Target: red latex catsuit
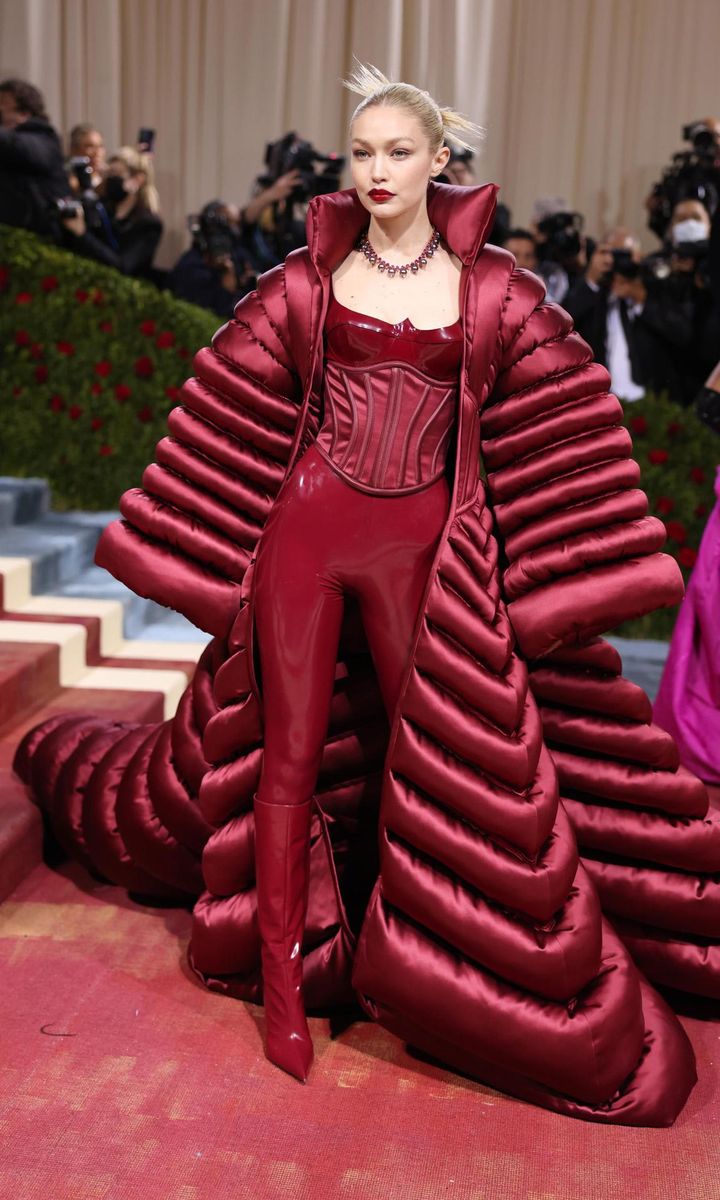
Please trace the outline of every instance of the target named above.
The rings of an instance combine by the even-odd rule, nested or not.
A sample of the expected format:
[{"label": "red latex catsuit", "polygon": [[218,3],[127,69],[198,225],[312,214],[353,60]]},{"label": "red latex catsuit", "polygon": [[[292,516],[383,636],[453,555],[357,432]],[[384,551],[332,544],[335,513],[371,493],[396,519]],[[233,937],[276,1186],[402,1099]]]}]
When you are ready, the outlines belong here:
[{"label": "red latex catsuit", "polygon": [[265,746],[261,777],[254,803],[259,923],[262,936],[263,980],[269,1058],[304,1080],[312,1060],[312,1044],[303,1012],[301,947],[307,899],[310,813],[327,732],[346,593],[356,597],[387,714],[391,721],[409,659],[413,632],[430,565],[447,516],[450,494],[444,466],[457,404],[458,375],[462,357],[462,327],[459,318],[452,326],[417,330],[407,318],[395,325],[348,309],[332,296],[325,327],[324,418],[316,440],[296,464],[267,522],[256,560],[255,613],[265,710]]},{"label": "red latex catsuit", "polygon": [[462,341],[461,322],[434,329],[416,329],[407,319],[395,325],[348,310],[333,298],[327,316],[324,418],[317,440],[298,462],[268,520],[256,562],[255,609],[266,716],[264,765],[258,795],[264,800],[284,804],[300,803],[313,793],[326,734],[345,593],[356,595],[389,719],[397,700],[422,593],[450,500],[445,464],[455,414]]}]

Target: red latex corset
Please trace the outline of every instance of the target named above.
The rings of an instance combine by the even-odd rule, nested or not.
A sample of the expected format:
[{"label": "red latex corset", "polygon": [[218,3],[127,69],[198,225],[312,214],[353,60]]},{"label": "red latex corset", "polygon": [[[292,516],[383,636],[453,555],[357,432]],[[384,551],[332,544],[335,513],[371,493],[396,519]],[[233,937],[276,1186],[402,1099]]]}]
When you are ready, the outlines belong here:
[{"label": "red latex corset", "polygon": [[396,324],[350,310],[331,297],[325,328],[324,420],[316,441],[321,452],[352,485],[371,492],[412,492],[428,486],[442,475],[455,416],[463,333],[460,319],[450,326],[418,330],[408,318]]}]

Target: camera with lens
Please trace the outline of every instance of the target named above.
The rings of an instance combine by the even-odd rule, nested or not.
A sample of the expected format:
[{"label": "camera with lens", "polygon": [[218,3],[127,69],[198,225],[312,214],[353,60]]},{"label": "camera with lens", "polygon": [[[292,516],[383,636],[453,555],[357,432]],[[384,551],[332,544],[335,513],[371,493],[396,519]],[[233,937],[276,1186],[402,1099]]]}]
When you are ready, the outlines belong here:
[{"label": "camera with lens", "polygon": [[72,198],[64,198],[55,199],[53,202],[53,207],[58,214],[61,220],[74,218],[83,212],[83,206],[81,202]]},{"label": "camera with lens", "polygon": [[542,259],[560,264],[566,263],[577,257],[581,250],[582,243],[581,238],[583,223],[582,214],[575,212],[556,212],[545,217],[537,224],[538,231],[544,238],[538,249]]},{"label": "camera with lens", "polygon": [[[295,131],[290,131],[277,141],[266,145],[264,161],[267,169],[256,181],[263,189],[270,186],[281,176],[293,170],[299,171],[299,180],[288,198],[288,204],[301,203],[315,196],[339,190],[341,175],[346,163],[345,157],[336,153],[322,154],[313,147],[311,143],[300,138]],[[315,171],[315,164],[324,164],[321,171]]]},{"label": "camera with lens", "polygon": [[89,158],[82,156],[73,156],[70,160],[70,167],[79,187],[79,200],[71,196],[58,199],[53,202],[53,206],[61,221],[73,218],[84,212],[87,229],[95,231],[102,231],[102,219],[98,209],[99,199],[97,194],[92,185],[92,171]]},{"label": "camera with lens", "polygon": [[192,237],[193,248],[200,252],[212,265],[219,265],[231,256],[236,242],[236,236],[226,214],[226,206],[217,202],[212,202],[204,207],[200,214],[192,214],[188,219],[188,227]]}]

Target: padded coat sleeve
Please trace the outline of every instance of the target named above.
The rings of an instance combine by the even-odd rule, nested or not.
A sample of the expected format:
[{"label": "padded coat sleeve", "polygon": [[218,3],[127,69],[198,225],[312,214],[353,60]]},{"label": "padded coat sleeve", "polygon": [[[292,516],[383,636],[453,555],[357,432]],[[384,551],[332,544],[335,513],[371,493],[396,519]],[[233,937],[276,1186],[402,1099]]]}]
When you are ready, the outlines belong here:
[{"label": "padded coat sleeve", "polygon": [[284,271],[282,264],[260,277],[257,289],[238,302],[233,317],[214,334],[211,346],[200,350],[193,361],[195,374],[181,388],[181,403],[168,414],[168,434],[156,446],[155,459],[145,470],[141,486],[125,492],[119,501],[123,519],[106,527],[97,545],[95,560],[138,594],[181,612],[200,628],[224,637],[237,611],[242,579],[289,462],[300,408],[301,387],[289,349]]},{"label": "padded coat sleeve", "polygon": [[488,476],[489,493],[506,559],[502,587],[521,651],[529,658],[537,658],[562,645],[585,640],[625,620],[680,601],[683,593],[682,576],[673,558],[659,552],[665,541],[664,525],[649,512],[619,401],[610,392],[608,370],[594,361],[589,346],[574,330],[571,317],[558,305],[545,302],[545,286],[532,273],[516,268],[511,275],[501,331],[502,353],[497,378],[482,415],[482,452]]}]

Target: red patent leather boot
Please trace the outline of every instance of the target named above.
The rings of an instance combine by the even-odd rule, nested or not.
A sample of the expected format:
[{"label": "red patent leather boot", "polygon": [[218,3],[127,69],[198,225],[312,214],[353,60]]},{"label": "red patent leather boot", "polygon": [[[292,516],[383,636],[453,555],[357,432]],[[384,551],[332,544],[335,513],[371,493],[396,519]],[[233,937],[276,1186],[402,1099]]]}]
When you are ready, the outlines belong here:
[{"label": "red patent leather boot", "polygon": [[305,1016],[302,985],[302,943],[306,913],[309,879],[309,840],[311,800],[298,805],[267,803],[254,796],[257,909],[261,939],[264,1006],[266,1019],[266,1056],[275,1064],[305,1083],[313,1057],[313,1047]]}]

